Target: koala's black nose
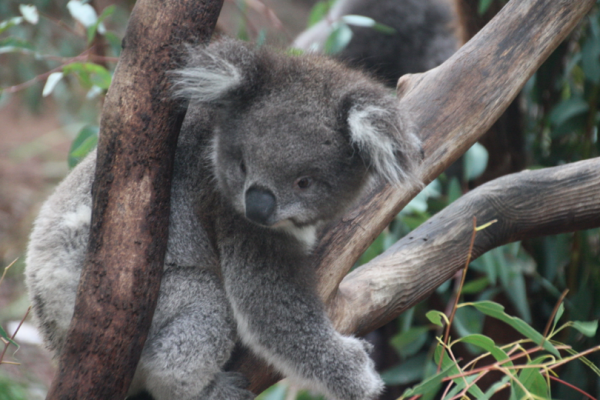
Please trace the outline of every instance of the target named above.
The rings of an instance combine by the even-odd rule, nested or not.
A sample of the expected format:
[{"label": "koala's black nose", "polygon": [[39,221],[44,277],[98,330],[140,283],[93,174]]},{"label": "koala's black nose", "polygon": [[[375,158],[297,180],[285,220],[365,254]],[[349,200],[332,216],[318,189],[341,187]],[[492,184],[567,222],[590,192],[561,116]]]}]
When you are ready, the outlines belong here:
[{"label": "koala's black nose", "polygon": [[269,218],[272,215],[276,205],[276,201],[274,196],[270,191],[254,187],[252,187],[245,193],[245,200],[246,208],[245,212],[248,219],[259,224],[266,225]]}]

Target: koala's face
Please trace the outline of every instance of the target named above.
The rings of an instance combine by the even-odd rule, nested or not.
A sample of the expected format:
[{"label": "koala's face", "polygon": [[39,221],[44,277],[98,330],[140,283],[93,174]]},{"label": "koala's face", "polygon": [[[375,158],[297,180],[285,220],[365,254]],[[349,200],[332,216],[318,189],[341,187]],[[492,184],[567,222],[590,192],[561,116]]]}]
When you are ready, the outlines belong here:
[{"label": "koala's face", "polygon": [[339,109],[327,101],[315,98],[308,102],[303,101],[307,93],[298,93],[291,87],[284,93],[272,93],[240,110],[235,108],[223,114],[215,135],[213,162],[220,191],[239,213],[254,223],[275,228],[292,226],[300,228],[331,220],[355,198],[367,175],[367,166],[351,143],[339,118]]},{"label": "koala's face", "polygon": [[215,109],[214,144],[211,157],[219,191],[238,213],[254,223],[271,228],[284,228],[303,241],[322,222],[330,221],[344,211],[357,197],[369,175],[375,175],[396,184],[414,179],[413,171],[420,157],[419,140],[407,126],[394,98],[386,88],[357,71],[352,71],[331,60],[313,56],[291,57],[264,49],[256,50],[249,45],[229,39],[191,53],[186,67],[174,73],[177,93],[190,99],[192,104]]}]

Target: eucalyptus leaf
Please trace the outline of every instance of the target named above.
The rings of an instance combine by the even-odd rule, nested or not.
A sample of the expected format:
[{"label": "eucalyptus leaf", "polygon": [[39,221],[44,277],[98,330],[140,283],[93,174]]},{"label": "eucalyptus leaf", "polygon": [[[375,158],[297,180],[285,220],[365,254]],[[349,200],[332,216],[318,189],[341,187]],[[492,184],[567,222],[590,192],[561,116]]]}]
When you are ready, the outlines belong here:
[{"label": "eucalyptus leaf", "polygon": [[256,400],[285,400],[286,398],[288,388],[285,384],[280,382],[274,385],[267,389],[256,398]]},{"label": "eucalyptus leaf", "polygon": [[39,21],[39,14],[37,9],[35,5],[31,5],[21,4],[19,6],[19,10],[25,20],[30,23],[34,25],[36,25]]},{"label": "eucalyptus leaf", "polygon": [[489,157],[488,153],[484,146],[478,143],[474,143],[472,147],[466,152],[463,158],[464,176],[464,180],[467,181],[473,180],[481,176],[486,169]]},{"label": "eucalyptus leaf", "polygon": [[314,25],[320,21],[325,18],[331,7],[332,1],[319,1],[313,6],[310,12],[308,20],[308,28]]},{"label": "eucalyptus leaf", "polygon": [[502,366],[513,366],[513,364],[506,352],[500,348],[496,346],[494,341],[490,338],[486,336],[479,334],[471,334],[473,335],[466,336],[457,340],[457,342],[468,343],[481,348],[492,355],[498,362],[503,362]]},{"label": "eucalyptus leaf", "polygon": [[600,37],[592,36],[588,37],[581,50],[582,58],[582,66],[586,79],[596,84],[600,84]]},{"label": "eucalyptus leaf", "polygon": [[389,26],[376,22],[374,26],[373,27],[374,30],[387,35],[392,35],[396,33],[397,32],[396,29],[393,28]]},{"label": "eucalyptus leaf", "polygon": [[0,54],[7,53],[11,53],[16,52],[28,54],[35,54],[34,46],[26,40],[14,37],[13,36],[0,40]]},{"label": "eucalyptus leaf", "polygon": [[17,348],[18,351],[19,347],[19,344],[12,339],[4,329],[1,325],[0,327],[0,338],[1,336],[4,340],[13,345]]},{"label": "eucalyptus leaf", "polygon": [[509,325],[522,334],[533,341],[535,343],[542,346],[546,350],[560,359],[561,358],[560,354],[555,347],[538,332],[530,326],[524,321],[519,318],[508,315],[504,311],[504,307],[497,303],[489,301],[480,301],[482,302],[466,303],[464,305],[471,305],[486,315],[493,317],[502,321]]},{"label": "eucalyptus leaf", "polygon": [[492,3],[493,0],[479,0],[478,11],[479,15],[483,15],[489,8]]},{"label": "eucalyptus leaf", "polygon": [[85,4],[78,0],[70,0],[67,4],[67,8],[72,17],[79,22],[85,27],[87,28],[95,24],[98,19],[97,13],[93,7],[89,4]]},{"label": "eucalyptus leaf", "polygon": [[446,319],[445,314],[439,311],[435,310],[430,311],[425,314],[429,321],[438,326],[443,327],[444,325],[443,320],[445,323]]},{"label": "eucalyptus leaf", "polygon": [[97,126],[86,126],[81,129],[76,138],[71,145],[71,148],[69,152],[68,161],[69,168],[73,168],[91,151],[96,147],[98,141],[99,127]]},{"label": "eucalyptus leaf", "polygon": [[463,286],[462,291],[463,294],[474,294],[479,293],[489,286],[490,282],[488,277],[483,277],[468,282]]},{"label": "eucalyptus leaf", "polygon": [[423,353],[412,358],[402,362],[398,365],[382,372],[381,375],[382,380],[388,385],[406,385],[419,380],[423,378],[425,370],[425,366],[427,362],[428,358],[427,354]]},{"label": "eucalyptus leaf", "polygon": [[396,335],[390,340],[390,344],[400,353],[404,351],[407,346],[414,347],[414,343],[424,336],[427,337],[427,334],[430,328],[426,326],[420,326],[418,327],[413,327],[406,331],[400,333]]},{"label": "eucalyptus leaf", "polygon": [[45,97],[51,94],[54,89],[58,83],[63,77],[64,76],[62,72],[55,72],[51,74],[50,74],[47,79],[42,92],[42,96]]},{"label": "eucalyptus leaf", "polygon": [[552,123],[556,126],[561,125],[569,119],[581,114],[586,113],[589,109],[589,105],[583,98],[579,97],[573,97],[569,99],[561,102],[554,108],[550,114],[549,118]]},{"label": "eucalyptus leaf", "polygon": [[572,327],[576,329],[584,335],[588,337],[594,337],[598,328],[598,320],[594,321],[586,321],[588,322],[580,321],[573,321],[571,324]]},{"label": "eucalyptus leaf", "polygon": [[336,54],[340,52],[345,49],[351,40],[353,35],[352,31],[348,25],[342,22],[339,22],[334,25],[334,27],[332,31],[326,40],[324,50],[326,54]]},{"label": "eucalyptus leaf", "polygon": [[376,21],[372,18],[360,15],[345,15],[341,17],[342,21],[349,25],[361,27],[373,27],[376,23]]},{"label": "eucalyptus leaf", "polygon": [[0,33],[2,33],[6,30],[14,26],[21,24],[24,20],[24,18],[19,16],[20,17],[14,17],[4,21],[0,22]]},{"label": "eucalyptus leaf", "polygon": [[[519,380],[531,395],[537,396],[536,399],[551,399],[549,391],[548,383],[544,377],[543,377],[538,368],[526,368],[521,370],[518,377]],[[517,398],[527,398],[526,395],[521,386],[517,384],[513,384],[512,387],[516,394]],[[539,357],[527,363],[530,365],[534,365],[544,362],[545,357]]]}]

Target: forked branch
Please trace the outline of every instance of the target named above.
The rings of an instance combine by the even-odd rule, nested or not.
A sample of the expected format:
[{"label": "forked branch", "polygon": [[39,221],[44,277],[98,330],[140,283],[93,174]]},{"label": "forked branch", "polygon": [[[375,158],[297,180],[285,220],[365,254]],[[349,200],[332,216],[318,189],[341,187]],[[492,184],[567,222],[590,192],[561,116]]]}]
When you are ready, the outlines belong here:
[{"label": "forked branch", "polygon": [[[399,101],[423,139],[425,155],[419,174],[424,183],[430,182],[459,157],[490,128],[541,64],[591,8],[596,0],[523,0],[509,2],[484,29],[441,66],[422,74],[403,76],[398,85]],[[376,188],[323,237],[316,251],[320,294],[328,306],[337,328],[346,333],[365,333],[382,325],[408,306],[423,298],[454,273],[466,253],[463,248],[422,246],[417,252],[401,253],[407,244],[403,241],[394,247],[400,253],[386,254],[344,279],[353,264],[392,219],[420,191],[417,186],[398,188],[382,185]],[[599,225],[597,219],[587,224],[585,212],[580,222],[564,221],[560,210],[572,216],[570,207],[557,196],[545,203],[548,208],[557,207],[557,214],[549,220],[539,213],[537,219],[529,219],[529,229],[512,231],[513,236],[488,238],[490,248],[479,242],[501,228],[509,229],[504,223],[489,231],[477,241],[476,254],[511,240]],[[249,353],[243,351],[237,355],[233,367],[245,373],[251,379],[253,391],[261,391],[276,380],[277,376]],[[465,204],[466,209],[457,215],[458,221],[466,221],[470,235],[471,215],[476,214],[479,221],[485,221],[487,214],[493,214],[494,209],[476,209],[466,204],[475,194],[441,214],[442,219],[429,221],[422,229],[449,230],[443,217],[459,211],[458,205]],[[589,192],[572,194],[579,202],[585,196],[598,207],[599,198]],[[598,181],[590,171],[590,184],[598,191]],[[443,234],[449,245],[456,245],[451,234]],[[506,184],[506,179],[484,186],[490,190],[496,184]],[[457,222],[451,232],[458,233],[461,227]],[[575,177],[583,166],[575,165]],[[553,231],[544,231],[546,226],[554,226]],[[434,262],[442,259],[444,263],[436,266]],[[432,252],[426,260],[424,252]],[[418,279],[411,279],[416,270]],[[518,189],[512,192],[518,198]],[[380,273],[382,279],[374,279]]]}]

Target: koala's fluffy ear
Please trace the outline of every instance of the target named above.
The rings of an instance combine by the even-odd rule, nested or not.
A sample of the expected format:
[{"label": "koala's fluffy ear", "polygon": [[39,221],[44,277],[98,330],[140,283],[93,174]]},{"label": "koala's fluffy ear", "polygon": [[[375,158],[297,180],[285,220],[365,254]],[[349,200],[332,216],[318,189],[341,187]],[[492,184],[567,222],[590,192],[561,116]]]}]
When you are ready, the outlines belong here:
[{"label": "koala's fluffy ear", "polygon": [[233,92],[242,86],[246,78],[245,73],[248,69],[248,63],[252,63],[255,57],[252,51],[247,45],[231,40],[224,40],[205,48],[188,48],[188,56],[185,67],[171,72],[173,79],[173,90],[174,96],[188,99],[193,102],[200,102],[218,104],[225,104]]},{"label": "koala's fluffy ear", "polygon": [[395,103],[396,99],[394,98],[384,104],[355,104],[350,107],[347,113],[347,123],[351,144],[356,148],[363,159],[376,174],[392,184],[399,184],[408,182],[419,183],[415,175],[415,171],[423,157],[421,143],[417,136],[402,116]]}]

